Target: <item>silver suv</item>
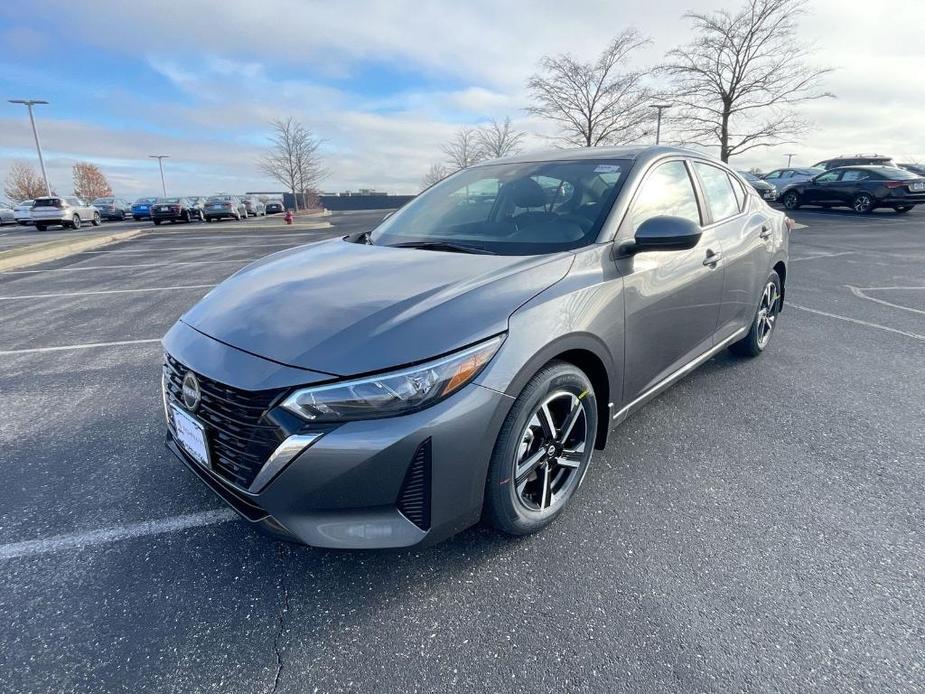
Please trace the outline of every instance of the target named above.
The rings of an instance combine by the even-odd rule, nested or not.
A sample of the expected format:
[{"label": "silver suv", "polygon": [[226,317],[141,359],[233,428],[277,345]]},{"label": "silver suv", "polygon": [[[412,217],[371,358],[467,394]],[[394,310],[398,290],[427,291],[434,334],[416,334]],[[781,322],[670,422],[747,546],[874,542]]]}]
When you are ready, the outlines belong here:
[{"label": "silver suv", "polygon": [[45,196],[35,199],[31,211],[31,218],[36,227],[40,232],[46,230],[48,226],[59,225],[66,228],[80,229],[84,222],[90,222],[94,226],[99,226],[101,222],[101,217],[98,209],[76,197]]}]

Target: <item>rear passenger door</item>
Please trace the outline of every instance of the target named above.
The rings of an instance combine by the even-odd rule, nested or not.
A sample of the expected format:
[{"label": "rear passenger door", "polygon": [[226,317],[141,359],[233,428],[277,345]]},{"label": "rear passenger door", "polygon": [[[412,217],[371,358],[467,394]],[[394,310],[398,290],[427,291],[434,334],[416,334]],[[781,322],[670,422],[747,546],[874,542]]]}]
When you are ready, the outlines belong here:
[{"label": "rear passenger door", "polygon": [[692,167],[698,178],[708,217],[708,228],[716,235],[723,251],[724,283],[716,337],[717,341],[722,341],[751,323],[757,308],[759,295],[771,268],[771,228],[769,216],[764,212],[764,205],[753,205],[739,180],[725,169],[707,162],[695,161]]},{"label": "rear passenger door", "polygon": [[837,186],[835,186],[837,201],[842,204],[851,205],[856,194],[864,187],[861,182],[870,179],[870,172],[862,169],[842,169]]}]

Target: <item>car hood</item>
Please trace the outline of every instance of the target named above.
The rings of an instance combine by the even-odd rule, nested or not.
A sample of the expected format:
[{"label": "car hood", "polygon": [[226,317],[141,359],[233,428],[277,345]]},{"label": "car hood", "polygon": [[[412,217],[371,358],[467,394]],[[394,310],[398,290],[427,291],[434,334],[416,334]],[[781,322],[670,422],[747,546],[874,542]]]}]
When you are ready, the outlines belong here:
[{"label": "car hood", "polygon": [[569,252],[546,256],[496,256],[365,245],[334,239],[277,253],[245,268],[215,288],[180,319],[194,329],[238,349],[287,365],[342,376],[382,370],[438,356],[507,330],[508,317],[527,301],[565,276],[573,259]]}]

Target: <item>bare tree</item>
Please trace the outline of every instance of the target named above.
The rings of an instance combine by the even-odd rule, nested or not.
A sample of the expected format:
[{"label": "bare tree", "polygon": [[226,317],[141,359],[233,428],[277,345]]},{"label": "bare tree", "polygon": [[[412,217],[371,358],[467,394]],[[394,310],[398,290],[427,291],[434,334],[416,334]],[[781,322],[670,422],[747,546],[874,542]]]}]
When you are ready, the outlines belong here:
[{"label": "bare tree", "polygon": [[448,162],[454,171],[467,168],[480,161],[485,157],[481,148],[478,129],[465,127],[459,129],[451,140],[440,148],[448,158]]},{"label": "bare tree", "polygon": [[112,190],[106,177],[96,165],[88,162],[76,162],[72,168],[73,185],[74,195],[86,201],[91,202],[98,198],[112,195]]},{"label": "bare tree", "polygon": [[534,102],[526,111],[557,123],[561,131],[560,139],[565,143],[587,147],[636,141],[646,134],[646,123],[652,119],[647,107],[650,94],[643,84],[644,73],[636,71],[621,71],[631,53],[649,42],[631,29],[622,33],[613,40],[594,63],[582,62],[567,54],[554,57],[544,57],[540,63],[541,73],[533,75],[526,83]]},{"label": "bare tree", "polygon": [[23,161],[14,161],[11,165],[7,176],[4,182],[4,194],[13,203],[46,195],[47,191],[43,179],[38,175],[33,167]]},{"label": "bare tree", "polygon": [[510,117],[506,117],[503,122],[493,120],[487,125],[480,128],[478,132],[479,144],[485,158],[495,159],[514,154],[520,151],[525,133],[514,129],[512,125]]},{"label": "bare tree", "polygon": [[806,130],[806,123],[793,113],[792,107],[802,102],[833,96],[819,87],[820,79],[831,69],[811,67],[806,61],[812,52],[796,37],[796,21],[803,12],[804,0],[747,0],[738,11],[720,10],[707,14],[689,13],[684,16],[692,23],[696,38],[689,44],[669,51],[661,71],[673,80],[670,99],[675,105],[672,119],[686,142],[719,147],[722,161],[755,148],[788,142]]},{"label": "bare tree", "polygon": [[422,188],[427,188],[445,178],[449,173],[448,167],[441,163],[433,163],[429,168],[422,180]]},{"label": "bare tree", "polygon": [[317,197],[317,185],[326,173],[318,152],[322,141],[314,136],[311,130],[289,116],[286,120],[279,119],[271,122],[270,148],[259,161],[259,168],[264,174],[277,181],[291,191],[295,199],[296,209],[300,208],[300,197]]}]

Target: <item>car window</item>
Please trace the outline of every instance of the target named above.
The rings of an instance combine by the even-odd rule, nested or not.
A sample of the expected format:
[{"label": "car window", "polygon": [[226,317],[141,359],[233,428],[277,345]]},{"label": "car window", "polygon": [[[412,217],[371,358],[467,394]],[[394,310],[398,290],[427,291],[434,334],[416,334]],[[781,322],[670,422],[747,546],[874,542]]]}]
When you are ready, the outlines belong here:
[{"label": "car window", "polygon": [[698,224],[702,223],[694,189],[687,170],[683,162],[673,161],[661,165],[649,172],[636,194],[629,213],[630,224],[633,234],[646,219],[658,216],[673,216],[685,218]]},{"label": "car window", "polygon": [[816,183],[821,183],[836,181],[839,175],[839,171],[830,171],[817,177],[815,180]]},{"label": "car window", "polygon": [[765,176],[765,179],[773,179],[780,178],[783,174],[783,172],[776,170],[771,172]]},{"label": "car window", "polygon": [[709,205],[714,222],[726,219],[738,213],[741,209],[735,195],[729,178],[725,171],[717,167],[700,162],[694,162],[694,166],[701,180],[704,195]]},{"label": "car window", "polygon": [[907,180],[920,178],[921,177],[914,172],[896,167],[885,167],[877,172],[878,177],[881,175],[886,178],[893,180]]},{"label": "car window", "polygon": [[746,193],[741,183],[736,179],[730,176],[733,190],[738,206],[738,212],[744,209],[746,197]]},{"label": "car window", "polygon": [[849,169],[849,170],[842,171],[840,180],[844,182],[859,181],[870,178],[870,173],[862,170],[853,170]]},{"label": "car window", "polygon": [[43,199],[39,199],[35,200],[33,206],[38,207],[43,207],[47,206],[50,207],[54,207],[58,206],[59,202],[59,198],[47,198]]}]

